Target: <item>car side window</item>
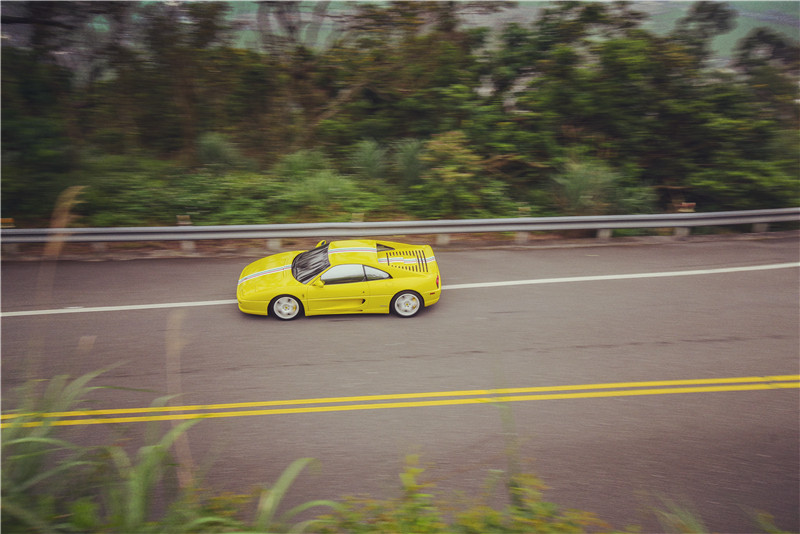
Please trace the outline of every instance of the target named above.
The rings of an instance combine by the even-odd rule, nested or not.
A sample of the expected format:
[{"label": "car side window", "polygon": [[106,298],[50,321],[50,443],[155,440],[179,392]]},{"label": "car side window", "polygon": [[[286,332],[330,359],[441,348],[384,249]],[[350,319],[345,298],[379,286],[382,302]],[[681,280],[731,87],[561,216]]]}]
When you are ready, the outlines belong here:
[{"label": "car side window", "polygon": [[381,280],[390,279],[391,277],[389,274],[379,269],[368,266],[364,266],[367,281],[376,280]]},{"label": "car side window", "polygon": [[359,264],[344,264],[342,265],[336,265],[321,275],[320,279],[327,285],[334,284],[339,284],[361,282],[365,280],[364,267]]}]

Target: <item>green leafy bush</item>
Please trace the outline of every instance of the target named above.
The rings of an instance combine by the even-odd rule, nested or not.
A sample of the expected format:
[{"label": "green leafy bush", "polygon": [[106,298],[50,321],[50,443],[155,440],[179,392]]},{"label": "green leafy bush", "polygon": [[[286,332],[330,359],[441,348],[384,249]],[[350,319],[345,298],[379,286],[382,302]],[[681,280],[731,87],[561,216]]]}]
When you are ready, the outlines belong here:
[{"label": "green leafy bush", "polygon": [[622,175],[603,162],[592,158],[574,156],[565,162],[561,172],[552,178],[553,196],[556,204],[564,215],[593,215],[639,213],[653,212],[655,206],[656,196],[652,188],[645,185],[626,186]]},{"label": "green leafy bush", "polygon": [[711,169],[704,169],[691,174],[687,179],[687,183],[697,204],[704,211],[713,211],[780,208],[800,205],[800,190],[797,175],[788,174],[782,165],[768,162],[743,160],[731,165],[721,165]]},{"label": "green leafy bush", "polygon": [[369,213],[382,210],[387,200],[351,178],[337,173],[322,152],[304,150],[286,156],[268,172],[262,173],[230,168],[224,169],[217,164],[207,165],[199,171],[187,171],[168,163],[143,157],[107,156],[92,159],[87,174],[88,187],[81,199],[83,203],[76,211],[81,217],[79,224],[89,226],[170,226],[176,224],[176,215],[189,215],[193,224],[263,224],[302,221],[329,220],[351,220],[354,213]]},{"label": "green leafy bush", "polygon": [[355,145],[351,158],[351,164],[357,176],[369,182],[375,183],[385,181],[388,167],[387,155],[388,151],[373,140],[363,140]]},{"label": "green leafy bush", "polygon": [[611,527],[590,513],[576,510],[563,510],[556,504],[544,501],[542,492],[544,486],[539,479],[531,475],[512,475],[506,481],[508,505],[503,510],[498,510],[482,502],[473,503],[463,510],[454,510],[451,504],[437,499],[431,492],[432,486],[418,481],[424,470],[417,466],[417,456],[409,456],[406,470],[400,475],[403,491],[401,497],[385,500],[363,499],[352,498],[345,500],[343,507],[333,514],[323,517],[326,522],[320,530],[320,534],[381,534],[389,532],[405,532],[419,534],[510,534],[543,533],[581,533],[589,531],[610,531]]},{"label": "green leafy bush", "polygon": [[435,136],[426,143],[421,159],[425,166],[420,183],[411,187],[407,196],[406,205],[411,212],[425,219],[456,218],[476,218],[515,214],[515,206],[506,195],[506,186],[501,182],[481,175],[481,158],[469,148],[468,140],[463,132],[456,131]]},{"label": "green leafy bush", "polygon": [[[303,150],[287,156],[274,167],[271,173],[282,185],[283,190],[275,199],[277,210],[291,215],[296,220],[351,220],[354,213],[365,214],[382,209],[386,202],[384,198],[370,190],[374,183],[363,185],[354,179],[343,175],[337,172],[321,151]],[[372,153],[374,147],[370,145],[367,150]]]},{"label": "green leafy bush", "polygon": [[400,183],[403,187],[408,188],[420,182],[425,168],[421,158],[422,153],[424,149],[424,142],[419,139],[407,138],[396,141],[393,145],[392,149],[395,171]]},{"label": "green leafy bush", "polygon": [[246,162],[236,146],[230,141],[228,137],[222,134],[214,132],[209,132],[200,136],[197,143],[197,158],[200,164],[208,168],[217,173],[220,173],[226,170],[244,166]]}]

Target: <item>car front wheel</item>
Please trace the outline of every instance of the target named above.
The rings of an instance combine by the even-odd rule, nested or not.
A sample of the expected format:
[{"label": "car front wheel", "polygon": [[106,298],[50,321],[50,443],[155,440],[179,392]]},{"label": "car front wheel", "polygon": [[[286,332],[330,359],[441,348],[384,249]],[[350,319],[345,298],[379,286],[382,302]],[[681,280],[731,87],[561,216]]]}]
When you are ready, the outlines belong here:
[{"label": "car front wheel", "polygon": [[391,308],[398,316],[406,318],[412,317],[418,313],[423,307],[423,302],[421,296],[415,292],[411,291],[402,291],[393,297]]},{"label": "car front wheel", "polygon": [[294,297],[287,295],[283,295],[273,299],[270,305],[270,310],[273,315],[279,319],[284,320],[292,320],[299,316],[302,312],[302,303]]}]

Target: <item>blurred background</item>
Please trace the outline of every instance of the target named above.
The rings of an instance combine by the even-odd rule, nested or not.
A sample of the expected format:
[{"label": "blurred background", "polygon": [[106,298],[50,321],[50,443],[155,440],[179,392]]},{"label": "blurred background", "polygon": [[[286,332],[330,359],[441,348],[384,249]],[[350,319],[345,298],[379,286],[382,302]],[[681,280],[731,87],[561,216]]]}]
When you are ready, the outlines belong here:
[{"label": "blurred background", "polygon": [[787,207],[800,204],[798,181],[799,2],[292,2],[2,2],[2,215],[18,227],[46,226],[58,194],[71,186],[83,186],[74,226],[174,226],[177,216],[196,224],[254,224],[348,220],[378,220],[612,214],[675,211],[688,202],[701,211]]}]

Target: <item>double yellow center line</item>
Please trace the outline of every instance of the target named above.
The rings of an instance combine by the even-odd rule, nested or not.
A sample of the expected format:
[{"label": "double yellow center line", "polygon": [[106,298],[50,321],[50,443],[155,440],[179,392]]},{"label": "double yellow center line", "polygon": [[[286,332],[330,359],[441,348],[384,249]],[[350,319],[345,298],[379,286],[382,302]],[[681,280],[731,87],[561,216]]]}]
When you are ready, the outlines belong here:
[{"label": "double yellow center line", "polygon": [[128,423],[256,416],[409,408],[551,400],[578,399],[700,393],[734,392],[766,390],[800,389],[800,374],[771,376],[698,379],[590,384],[480,390],[474,390],[302,399],[220,404],[73,411],[45,413],[3,414],[0,429],[18,424],[29,427],[47,425],[64,426]]}]

